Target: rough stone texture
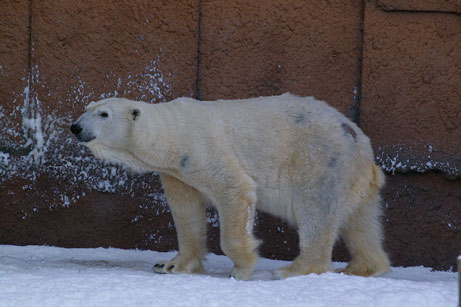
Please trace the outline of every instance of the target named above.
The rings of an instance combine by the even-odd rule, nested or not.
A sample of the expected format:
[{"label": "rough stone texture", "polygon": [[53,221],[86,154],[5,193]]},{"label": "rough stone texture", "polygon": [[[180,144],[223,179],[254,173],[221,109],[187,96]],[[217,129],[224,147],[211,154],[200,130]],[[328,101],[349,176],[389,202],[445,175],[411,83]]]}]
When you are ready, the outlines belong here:
[{"label": "rough stone texture", "polygon": [[[27,0],[11,1],[0,1],[0,85],[0,152],[10,155],[14,154],[18,151],[17,144],[21,142],[21,124],[19,118],[10,114],[17,114],[17,109],[21,107],[22,100],[22,96],[27,85],[27,72],[29,68],[29,9]],[[0,162],[4,159],[4,155],[0,157]]]},{"label": "rough stone texture", "polygon": [[441,13],[422,13],[386,12],[379,10],[372,1],[366,3],[362,82],[361,126],[371,138],[380,163],[388,170],[401,172],[414,171],[422,172],[432,170],[442,171],[450,178],[461,177],[461,145],[459,141],[461,133],[461,47],[461,15]]},{"label": "rough stone texture", "polygon": [[456,258],[461,250],[461,185],[459,181],[453,180],[446,180],[442,174],[432,173],[425,174],[411,174],[387,176],[387,186],[384,191],[383,195],[385,202],[385,217],[386,249],[391,257],[391,261],[394,266],[414,266],[422,264],[438,270],[456,269]]},{"label": "rough stone texture", "polygon": [[[168,208],[162,199],[154,201],[140,193],[149,189],[161,191],[160,185],[154,182],[149,188],[138,187],[133,189],[140,194],[134,196],[125,194],[107,193],[87,189],[83,183],[73,187],[80,192],[75,202],[67,194],[63,194],[61,186],[70,183],[66,180],[58,180],[45,174],[39,174],[35,180],[23,179],[10,180],[2,184],[0,191],[0,198],[2,202],[0,209],[0,244],[14,244],[27,245],[31,244],[60,246],[65,247],[108,247],[131,248],[152,248],[156,250],[167,251],[177,246],[176,233],[171,220]],[[18,193],[18,186],[25,192]],[[147,182],[149,178],[140,178]]]},{"label": "rough stone texture", "polygon": [[[0,49],[1,63],[10,69],[8,78],[2,77],[2,102],[1,115],[13,119],[18,131],[18,142],[5,144],[2,130],[0,165],[0,242],[14,244],[54,244],[62,246],[110,246],[130,248],[134,247],[167,250],[175,248],[174,229],[158,179],[155,175],[136,176],[116,167],[103,165],[94,159],[85,148],[79,146],[69,131],[69,125],[90,101],[116,95],[153,102],[163,102],[179,96],[195,96],[197,61],[198,1],[172,1],[153,2],[148,0],[124,1],[73,1],[48,0],[44,1],[2,1],[0,12],[2,43]],[[26,89],[31,93],[20,96]],[[10,153],[5,160],[5,151]]]},{"label": "rough stone texture", "polygon": [[200,78],[201,98],[209,100],[227,98],[243,98],[278,94],[289,91],[296,94],[313,96],[326,101],[353,117],[359,91],[361,44],[361,1],[340,1],[295,0],[285,1],[255,1],[223,0],[215,1],[203,0],[202,7],[200,52]]},{"label": "rough stone texture", "polygon": [[417,0],[378,0],[378,4],[381,9],[388,11],[411,11],[434,12],[442,12],[457,13],[461,13],[461,1],[457,0],[423,0],[425,1]]},{"label": "rough stone texture", "polygon": [[34,1],[32,24],[34,49],[33,65],[38,76],[40,85],[37,89],[37,93],[47,106],[79,113],[89,100],[115,95],[152,102],[168,101],[178,96],[195,96],[195,90],[198,18],[198,2],[193,0],[153,2],[148,0],[124,1],[76,1],[71,3],[58,0]]},{"label": "rough stone texture", "polygon": [[[461,144],[459,140],[461,133],[461,52],[461,15],[436,12],[406,12],[406,10],[444,10],[442,6],[434,6],[436,2],[419,2],[420,6],[416,8],[415,1],[380,1],[366,1],[364,17],[364,42],[362,78],[362,98],[360,118],[360,125],[372,140],[378,161],[386,171],[396,176],[389,176],[384,198],[387,205],[386,214],[386,244],[394,265],[414,265],[421,264],[439,269],[454,269],[456,255],[461,250],[460,213],[461,169]],[[385,2],[389,13],[381,10]],[[423,175],[415,173],[430,172]],[[453,179],[448,181],[444,176]]]}]

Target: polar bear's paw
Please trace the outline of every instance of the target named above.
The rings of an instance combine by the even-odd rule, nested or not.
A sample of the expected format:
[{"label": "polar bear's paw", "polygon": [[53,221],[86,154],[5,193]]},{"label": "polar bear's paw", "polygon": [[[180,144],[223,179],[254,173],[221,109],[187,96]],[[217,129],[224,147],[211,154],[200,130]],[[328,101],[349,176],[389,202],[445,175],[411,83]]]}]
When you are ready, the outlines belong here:
[{"label": "polar bear's paw", "polygon": [[290,270],[285,267],[272,271],[272,279],[275,280],[281,280],[294,276],[301,275],[301,273],[297,273]]},{"label": "polar bear's paw", "polygon": [[280,280],[295,276],[306,275],[314,273],[315,274],[321,274],[327,272],[332,271],[331,264],[320,265],[315,267],[313,266],[307,269],[305,268],[300,268],[297,264],[293,264],[274,270],[272,274],[272,279],[275,280]]},{"label": "polar bear's paw", "polygon": [[230,278],[233,278],[237,280],[248,280],[250,277],[252,273],[252,268],[246,268],[238,267],[234,267],[231,272],[230,274]]},{"label": "polar bear's paw", "polygon": [[377,261],[373,262],[372,261],[366,262],[353,262],[349,263],[347,267],[340,269],[335,270],[336,273],[343,273],[347,275],[353,275],[369,277],[370,276],[379,276],[384,274],[390,272],[390,264],[386,257],[382,257],[381,261]]},{"label": "polar bear's paw", "polygon": [[162,261],[157,263],[153,266],[153,268],[154,272],[160,274],[169,274],[182,273],[178,271],[177,270],[177,264],[167,261]]},{"label": "polar bear's paw", "polygon": [[204,270],[200,260],[193,260],[186,262],[181,262],[175,259],[169,261],[163,261],[156,263],[153,267],[153,272],[160,274],[199,274],[204,273]]}]

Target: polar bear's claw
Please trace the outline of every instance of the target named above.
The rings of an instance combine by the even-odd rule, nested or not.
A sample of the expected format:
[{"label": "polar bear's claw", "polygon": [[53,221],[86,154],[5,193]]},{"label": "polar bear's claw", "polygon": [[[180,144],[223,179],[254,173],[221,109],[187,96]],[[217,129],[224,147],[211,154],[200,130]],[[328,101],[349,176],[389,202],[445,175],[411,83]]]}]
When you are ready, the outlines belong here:
[{"label": "polar bear's claw", "polygon": [[176,265],[173,263],[165,262],[167,263],[160,262],[158,263],[157,263],[153,266],[153,270],[155,273],[162,274],[170,274],[185,273],[187,272],[182,272],[175,270]]},{"label": "polar bear's claw", "polygon": [[156,273],[160,274],[164,274],[168,273],[165,268],[165,263],[156,263],[153,267],[153,271]]},{"label": "polar bear's claw", "polygon": [[173,259],[172,261],[168,261],[160,262],[156,263],[152,268],[155,273],[162,274],[199,274],[205,272],[199,260],[195,261],[185,262],[177,262],[177,258],[176,260]]}]

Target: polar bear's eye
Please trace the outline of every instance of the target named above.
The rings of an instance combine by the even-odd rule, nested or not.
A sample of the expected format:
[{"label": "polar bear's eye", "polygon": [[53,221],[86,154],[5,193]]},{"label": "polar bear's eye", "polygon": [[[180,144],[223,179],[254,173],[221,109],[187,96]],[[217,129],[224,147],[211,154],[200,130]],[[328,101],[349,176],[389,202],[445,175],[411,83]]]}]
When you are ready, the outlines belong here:
[{"label": "polar bear's eye", "polygon": [[108,113],[107,112],[103,112],[99,114],[101,115],[100,116],[104,118],[108,117]]}]

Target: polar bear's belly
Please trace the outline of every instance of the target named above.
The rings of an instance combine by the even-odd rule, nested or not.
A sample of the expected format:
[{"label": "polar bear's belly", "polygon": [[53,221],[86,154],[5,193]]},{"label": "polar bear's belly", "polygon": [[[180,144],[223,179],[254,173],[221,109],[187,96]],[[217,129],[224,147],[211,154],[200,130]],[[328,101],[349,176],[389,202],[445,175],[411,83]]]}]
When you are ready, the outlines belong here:
[{"label": "polar bear's belly", "polygon": [[293,207],[296,200],[293,194],[292,190],[275,188],[257,188],[257,202],[256,207],[257,209],[275,216],[280,218],[288,222],[294,226],[295,222],[293,211]]}]

